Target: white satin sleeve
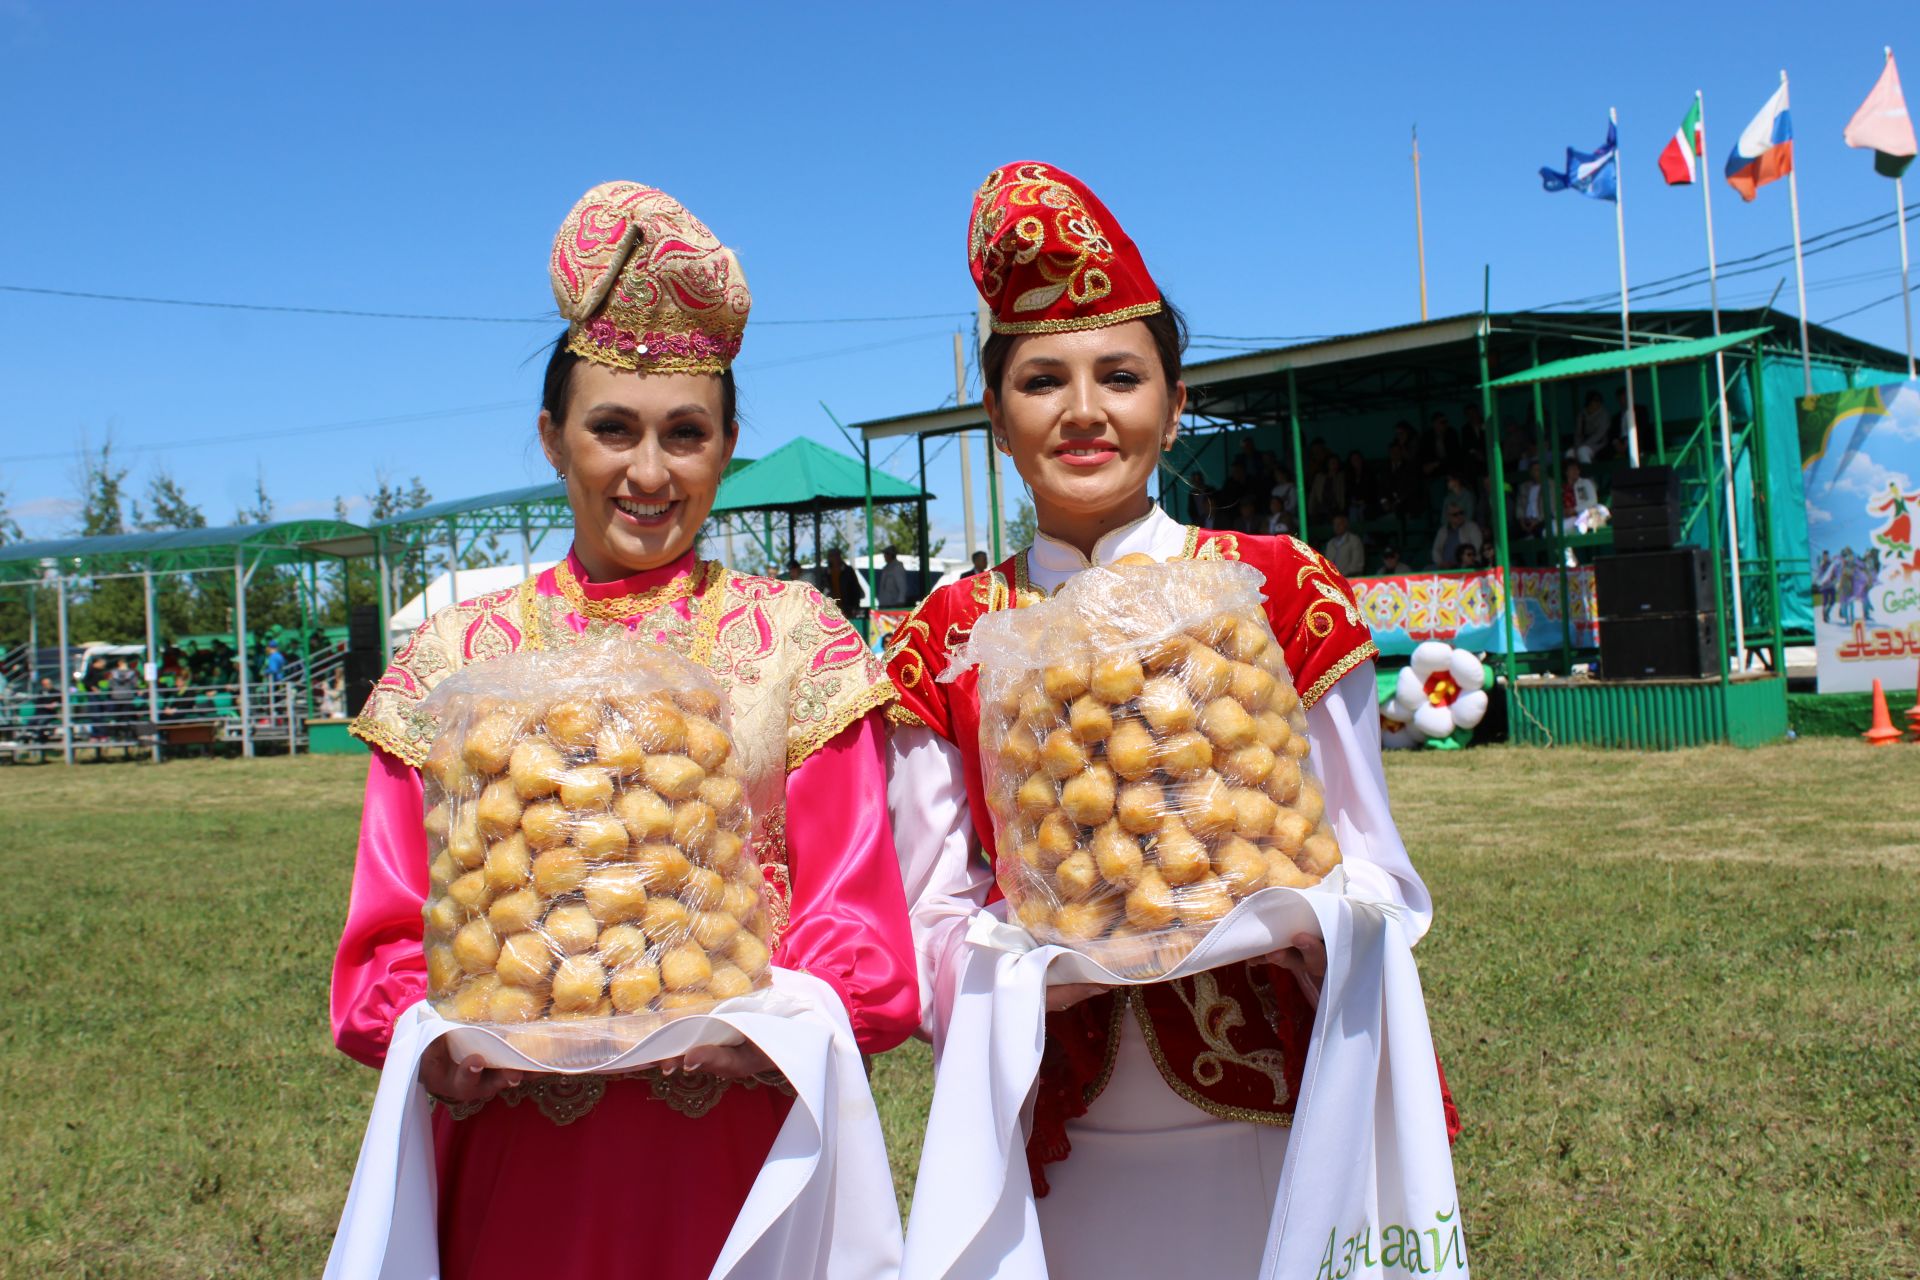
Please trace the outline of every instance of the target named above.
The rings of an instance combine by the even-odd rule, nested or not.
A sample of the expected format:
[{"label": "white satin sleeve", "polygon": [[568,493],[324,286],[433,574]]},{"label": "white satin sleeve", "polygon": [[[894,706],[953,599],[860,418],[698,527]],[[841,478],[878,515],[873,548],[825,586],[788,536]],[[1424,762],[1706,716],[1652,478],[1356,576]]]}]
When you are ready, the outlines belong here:
[{"label": "white satin sleeve", "polygon": [[953,1005],[967,929],[972,916],[982,908],[993,882],[971,823],[960,751],[928,728],[895,727],[889,757],[888,801],[908,906],[919,973],[921,1034],[932,1041],[937,1054]]},{"label": "white satin sleeve", "polygon": [[1306,716],[1314,768],[1325,785],[1327,817],[1338,839],[1351,886],[1362,895],[1399,903],[1407,910],[1407,941],[1410,946],[1424,935],[1432,921],[1432,900],[1404,845],[1392,815],[1383,770],[1374,663],[1368,661],[1335,683]]}]

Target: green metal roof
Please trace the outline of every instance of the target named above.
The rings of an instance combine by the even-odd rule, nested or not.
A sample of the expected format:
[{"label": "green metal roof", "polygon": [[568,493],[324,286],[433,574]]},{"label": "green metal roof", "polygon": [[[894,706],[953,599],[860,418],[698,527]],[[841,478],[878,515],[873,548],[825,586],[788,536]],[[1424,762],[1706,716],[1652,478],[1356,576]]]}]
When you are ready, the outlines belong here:
[{"label": "green metal roof", "polygon": [[[861,506],[867,501],[866,474],[862,462],[801,437],[723,479],[713,510],[716,515],[747,511],[784,511],[803,512],[845,509]],[[891,475],[876,469],[872,473],[872,500],[877,503],[912,501],[928,495]]]},{"label": "green metal roof", "polygon": [[1547,362],[1530,369],[1495,380],[1490,385],[1496,389],[1599,375],[1700,359],[1726,349],[1747,343],[1772,332],[1771,327],[1759,327],[1697,339],[1651,344],[1624,350],[1608,350]]},{"label": "green metal roof", "polygon": [[38,581],[49,567],[69,576],[103,576],[158,571],[231,569],[239,556],[251,565],[297,562],[313,554],[338,554],[333,548],[367,539],[365,528],[334,520],[295,520],[269,523],[41,540],[0,545],[0,582]]}]

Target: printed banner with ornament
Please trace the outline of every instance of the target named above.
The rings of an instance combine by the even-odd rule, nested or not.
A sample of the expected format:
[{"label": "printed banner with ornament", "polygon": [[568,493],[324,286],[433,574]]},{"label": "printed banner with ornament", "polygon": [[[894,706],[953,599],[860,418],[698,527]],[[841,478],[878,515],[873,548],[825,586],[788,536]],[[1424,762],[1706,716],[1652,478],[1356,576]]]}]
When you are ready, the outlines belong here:
[{"label": "printed banner with ornament", "polygon": [[[1409,656],[1422,642],[1439,640],[1473,652],[1504,652],[1502,577],[1498,568],[1464,573],[1434,573],[1353,579],[1357,602],[1381,652]],[[1520,652],[1556,649],[1569,637],[1574,648],[1592,648],[1598,644],[1594,579],[1590,566],[1566,570],[1567,588],[1573,604],[1570,622],[1564,629],[1560,569],[1520,567],[1512,570],[1514,597],[1514,650]]]},{"label": "printed banner with ornament", "polygon": [[1800,402],[1799,423],[1809,542],[1819,692],[1866,691],[1877,677],[1888,688],[1912,688],[1920,658],[1920,470],[1920,380],[1807,397]]}]

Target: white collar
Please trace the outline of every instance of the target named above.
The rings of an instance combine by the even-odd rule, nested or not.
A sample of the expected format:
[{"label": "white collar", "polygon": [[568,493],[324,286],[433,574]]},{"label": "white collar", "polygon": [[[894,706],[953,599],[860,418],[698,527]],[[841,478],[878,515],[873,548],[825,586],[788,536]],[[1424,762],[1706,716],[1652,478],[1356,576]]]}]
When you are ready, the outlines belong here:
[{"label": "white collar", "polygon": [[1143,552],[1161,561],[1177,555],[1185,546],[1186,529],[1155,505],[1141,518],[1107,532],[1096,543],[1091,557],[1082,554],[1079,549],[1038,531],[1028,555],[1028,572],[1037,584],[1051,590],[1082,570],[1097,564],[1107,564],[1126,555]]}]

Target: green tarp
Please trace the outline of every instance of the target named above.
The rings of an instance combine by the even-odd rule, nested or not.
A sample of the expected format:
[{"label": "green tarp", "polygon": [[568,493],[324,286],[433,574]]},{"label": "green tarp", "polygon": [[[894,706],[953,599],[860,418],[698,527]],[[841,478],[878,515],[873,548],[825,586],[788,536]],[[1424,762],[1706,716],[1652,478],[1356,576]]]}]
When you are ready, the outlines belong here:
[{"label": "green tarp", "polygon": [[[724,478],[712,511],[716,515],[745,511],[785,511],[804,512],[863,506],[867,498],[866,475],[862,462],[803,438],[795,440]],[[906,482],[877,469],[872,472],[872,500],[876,503],[915,501],[926,495]]]}]

